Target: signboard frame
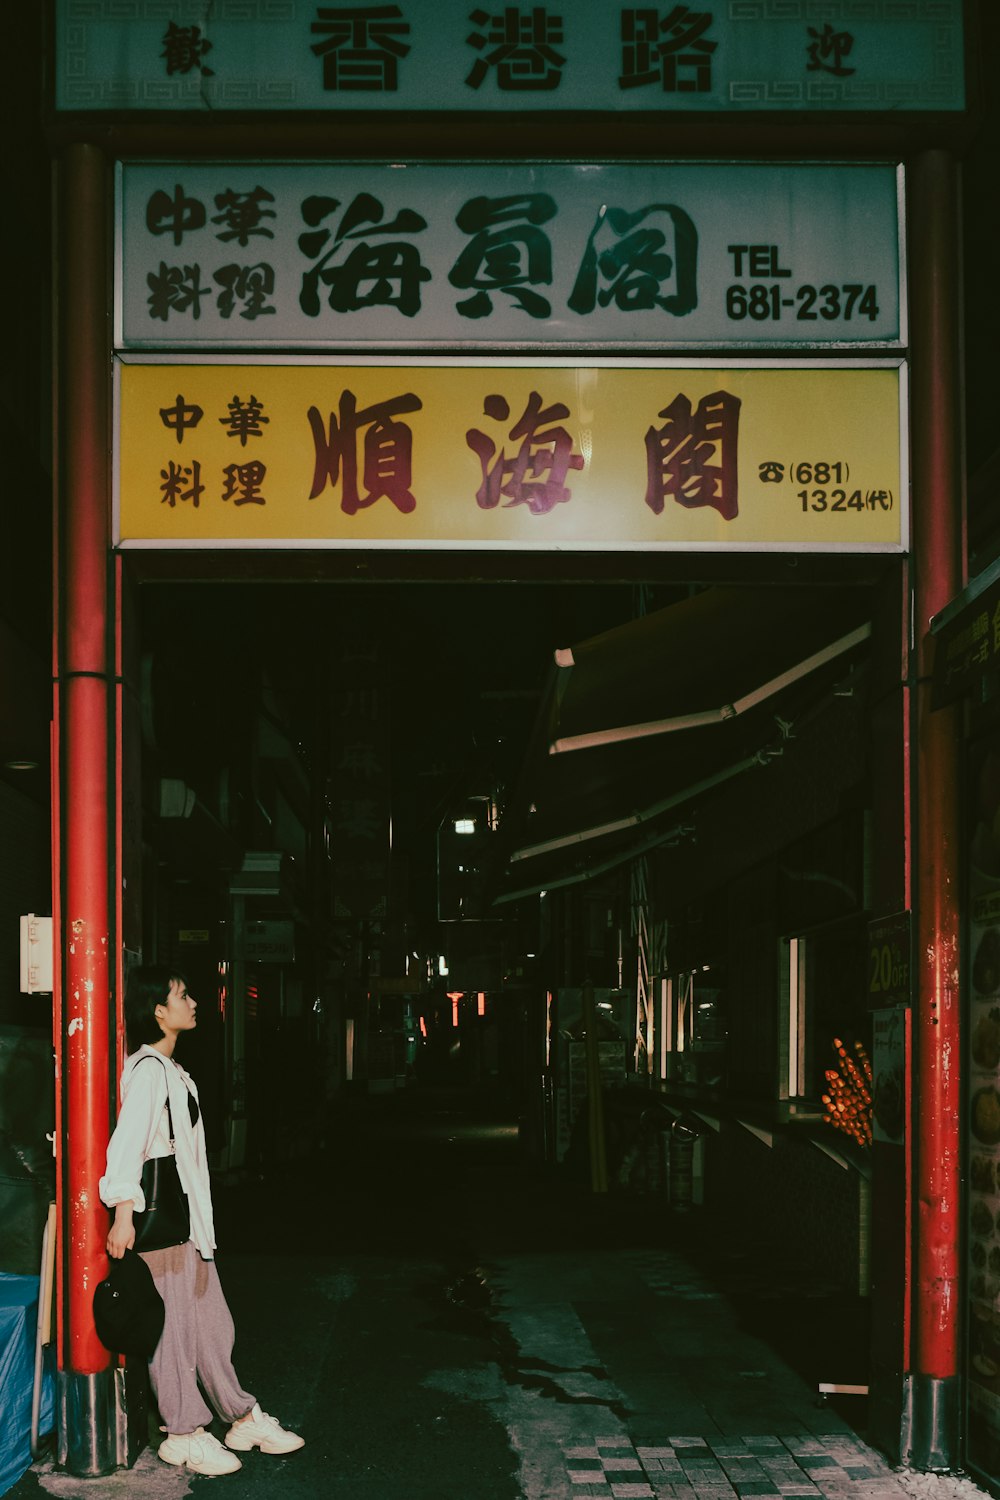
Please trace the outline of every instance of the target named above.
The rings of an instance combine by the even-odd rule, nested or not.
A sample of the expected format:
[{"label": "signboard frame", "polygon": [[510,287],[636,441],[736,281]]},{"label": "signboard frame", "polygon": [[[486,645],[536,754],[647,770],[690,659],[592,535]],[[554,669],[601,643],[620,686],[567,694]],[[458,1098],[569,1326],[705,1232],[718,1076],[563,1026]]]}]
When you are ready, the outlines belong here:
[{"label": "signboard frame", "polygon": [[[115,550],[351,550],[575,552],[767,552],[902,555],[909,550],[908,366],[903,356],[832,359],[723,359],[716,361],[676,358],[653,359],[542,357],[529,359],[497,356],[398,358],[371,356],[342,359],[292,357],[157,355],[124,353],[114,356],[114,371],[112,536]],[[423,539],[415,536],[269,536],[232,539],[224,537],[122,537],[121,512],[122,371],[129,366],[195,367],[199,370],[221,367],[404,371],[408,369],[469,369],[508,370],[520,373],[549,369],[576,372],[583,370],[694,371],[840,372],[854,370],[893,370],[898,377],[897,430],[899,488],[899,541],[862,546],[833,542],[817,544],[772,539],[731,545],[703,540],[658,542],[645,539],[610,543],[606,535],[596,540],[481,537]]]},{"label": "signboard frame", "polygon": [[335,8],[284,7],[253,0],[207,8],[166,0],[123,17],[89,0],[55,0],[53,34],[53,106],[58,113],[296,113],[445,112],[455,118],[511,110],[518,102],[543,116],[578,113],[747,117],[754,114],[910,114],[952,116],[968,107],[967,30],[962,0],[936,0],[934,5],[902,15],[894,0],[872,0],[855,8],[743,0],[723,14],[698,14],[663,31],[632,8],[583,1],[537,21],[531,35],[512,35],[502,16],[478,18],[463,0],[441,0],[430,15],[402,4],[382,7],[382,21],[338,28]]},{"label": "signboard frame", "polygon": [[[504,161],[413,159],[399,162],[327,159],[226,160],[129,158],[116,163],[113,336],[116,350],[229,349],[459,351],[645,350],[680,355],[702,350],[876,353],[908,346],[905,166],[896,156],[864,159],[724,159]],[[673,263],[647,312],[621,307],[592,264],[594,308],[573,311],[589,246],[612,255],[640,234],[654,243],[663,234],[660,258]],[[393,243],[387,227],[398,213],[415,215],[424,228],[399,233],[396,267],[389,269],[383,302],[332,311],[331,279],[347,276],[369,235],[385,250]],[[474,288],[489,286],[490,277],[467,259],[478,241],[491,245],[506,238],[518,260],[509,289],[499,283],[473,294],[490,307],[474,316],[457,310],[471,298],[449,274],[462,270]],[[860,237],[874,215],[884,239],[875,271],[861,249],[856,263],[826,244]],[[686,221],[695,238],[696,301],[681,295],[681,232],[667,214]],[[508,204],[519,197],[525,209],[504,211],[477,230],[455,226],[474,204]],[[338,237],[363,190],[386,219]],[[891,290],[896,306],[866,333],[864,293],[883,303]],[[727,212],[753,215],[764,199],[767,225],[741,227],[736,245]],[[305,234],[304,209],[322,199],[333,207]],[[549,255],[548,280],[531,278],[532,246]],[[298,287],[311,279],[315,305],[308,316],[299,309]],[[544,316],[530,315],[522,304],[529,297],[549,305]],[[624,209],[634,221],[613,234],[609,220]],[[232,289],[239,274],[257,282],[239,298]],[[298,241],[316,238],[316,271]],[[889,192],[878,177],[895,178],[894,226]],[[530,223],[528,201],[552,218]],[[633,294],[643,268],[627,266]],[[160,200],[160,219],[148,222],[153,199]],[[400,312],[406,290],[417,307]],[[404,276],[401,257],[414,261]]]}]

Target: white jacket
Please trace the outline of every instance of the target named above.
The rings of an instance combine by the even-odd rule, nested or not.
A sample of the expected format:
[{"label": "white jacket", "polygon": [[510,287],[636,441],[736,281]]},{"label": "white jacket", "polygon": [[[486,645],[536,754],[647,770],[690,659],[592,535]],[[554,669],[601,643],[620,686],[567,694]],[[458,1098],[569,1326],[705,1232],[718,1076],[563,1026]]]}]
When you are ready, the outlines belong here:
[{"label": "white jacket", "polygon": [[178,1174],[189,1201],[191,1238],[203,1259],[211,1260],[216,1245],[204,1125],[200,1113],[197,1126],[191,1127],[187,1093],[199,1098],[196,1085],[184,1069],[151,1046],[144,1045],[126,1059],[120,1083],[121,1103],[117,1124],[108,1145],[106,1171],[99,1184],[99,1195],[108,1208],[131,1199],[136,1213],[146,1210],[141,1184],[142,1165],[148,1159],[171,1154],[166,1103],[169,1092]]}]

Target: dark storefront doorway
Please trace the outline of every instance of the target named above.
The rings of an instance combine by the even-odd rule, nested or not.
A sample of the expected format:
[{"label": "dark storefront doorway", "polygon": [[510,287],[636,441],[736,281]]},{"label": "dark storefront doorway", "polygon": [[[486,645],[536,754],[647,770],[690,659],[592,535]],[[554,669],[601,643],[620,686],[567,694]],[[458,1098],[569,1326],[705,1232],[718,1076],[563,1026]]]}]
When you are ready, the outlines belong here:
[{"label": "dark storefront doorway", "polygon": [[[554,1100],[543,1099],[541,1069],[581,1050],[579,1026],[570,1036],[570,986],[554,1005],[567,1037],[545,1034],[552,998],[538,898],[487,908],[491,862],[468,854],[518,792],[547,693],[555,648],[594,637],[698,594],[687,586],[576,582],[354,584],[155,582],[140,585],[137,622],[143,865],[143,950],[183,966],[202,1008],[189,1062],[210,1098],[214,1158],[237,1224],[248,1183],[307,1180],[318,1150],[345,1164],[344,1235],[372,1247],[400,1211],[411,1225],[410,1242],[468,1235],[459,1215],[433,1229],[433,1203],[453,1198],[449,1164],[456,1153],[481,1215],[497,1173],[489,1234],[525,1241],[550,1171],[580,1209],[590,1186],[578,1133],[559,1162]],[[808,1231],[822,1251],[852,1233],[856,1163],[834,1165],[811,1145],[776,1136],[777,1151],[726,1117],[737,1155],[725,1160],[715,1139],[697,1144],[695,1200],[677,1212],[664,1178],[625,1165],[633,1122],[614,1090],[635,1067],[635,993],[627,910],[610,926],[601,884],[581,883],[583,921],[559,936],[578,990],[587,965],[617,1032],[622,1078],[608,1078],[609,1195],[590,1199],[602,1242],[628,1255],[683,1243],[705,1298],[732,1297],[755,1337],[772,1344],[809,1386],[824,1380],[861,1386],[867,1382],[867,1302],[858,1280],[812,1263],[783,1224],[783,1195],[808,1201]],[[790,860],[820,911],[823,883],[845,890],[860,859],[829,865],[823,831]],[[766,1185],[773,1216],[733,1246],[724,1199],[739,1197],[733,1173]],[[849,704],[853,659],[831,662],[797,702]],[[742,969],[725,988],[726,1006],[767,1006]],[[760,874],[743,875],[731,913],[743,940],[749,890],[762,901]],[[865,1424],[865,1400],[853,1396],[825,1421]],[[726,952],[726,907],[701,898],[699,912],[714,910],[719,951]],[[412,1168],[376,1166],[385,1152],[419,1155]],[[682,958],[698,943],[692,922],[673,939]],[[706,1159],[726,1190],[703,1190]],[[780,845],[810,814],[792,809]],[[757,1026],[762,1072],[771,1016]],[[858,1271],[860,1248],[848,1242],[841,1260]],[[726,857],[733,869],[738,826],[732,825]],[[692,636],[685,649],[695,660],[705,641]],[[763,918],[749,935],[763,954]],[[374,829],[383,862],[364,847]],[[586,821],[590,793],[581,787],[578,806]]]},{"label": "dark storefront doorway", "polygon": [[626,583],[211,584],[174,581],[141,585],[132,658],[137,689],[125,767],[133,816],[125,845],[141,868],[141,902],[132,922],[144,955],[177,963],[202,1001],[196,1060],[212,1092],[216,1163],[230,1177],[303,1152],[324,1130],[325,1111],[340,1090],[384,1091],[419,1084],[493,1088],[516,1116],[526,1067],[521,1012],[526,987],[537,982],[538,921],[488,909],[491,843],[522,762],[557,646],[629,620],[640,596]]}]

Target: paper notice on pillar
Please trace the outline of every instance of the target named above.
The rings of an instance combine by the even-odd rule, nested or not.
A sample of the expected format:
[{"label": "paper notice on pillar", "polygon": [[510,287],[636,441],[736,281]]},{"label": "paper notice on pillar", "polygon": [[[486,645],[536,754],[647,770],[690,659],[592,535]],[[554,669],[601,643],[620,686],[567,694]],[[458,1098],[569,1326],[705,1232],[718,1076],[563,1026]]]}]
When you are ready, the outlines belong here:
[{"label": "paper notice on pillar", "polygon": [[390,819],[389,696],[384,689],[378,640],[361,632],[341,641],[334,658],[334,687],[331,706],[331,771],[329,791],[335,916],[338,920],[380,922],[387,916],[389,875]]},{"label": "paper notice on pillar", "polygon": [[970,800],[970,867],[966,931],[968,1015],[968,1222],[969,1356],[968,1371],[970,1459],[996,1473],[1000,1454],[1000,752],[990,749],[979,755]]},{"label": "paper notice on pillar", "polygon": [[880,1008],[873,1013],[873,1140],[896,1145],[903,1144],[907,1109],[906,1042],[907,1011],[905,1007]]}]

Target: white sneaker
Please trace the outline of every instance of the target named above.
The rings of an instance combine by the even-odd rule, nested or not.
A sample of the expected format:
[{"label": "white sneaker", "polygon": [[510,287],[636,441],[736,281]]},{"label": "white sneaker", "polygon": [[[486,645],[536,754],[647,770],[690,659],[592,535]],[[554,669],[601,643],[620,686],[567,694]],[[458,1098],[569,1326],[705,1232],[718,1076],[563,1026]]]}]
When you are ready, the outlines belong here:
[{"label": "white sneaker", "polygon": [[215,1476],[234,1472],[242,1467],[241,1461],[224,1447],[212,1434],[199,1427],[193,1433],[181,1435],[169,1434],[157,1451],[160,1459],[171,1465],[185,1467],[196,1473]]},{"label": "white sneaker", "polygon": [[230,1449],[246,1451],[258,1446],[263,1453],[276,1454],[286,1454],[301,1448],[305,1441],[302,1437],[283,1428],[275,1418],[263,1411],[256,1402],[248,1417],[232,1425],[226,1435],[225,1444]]}]

